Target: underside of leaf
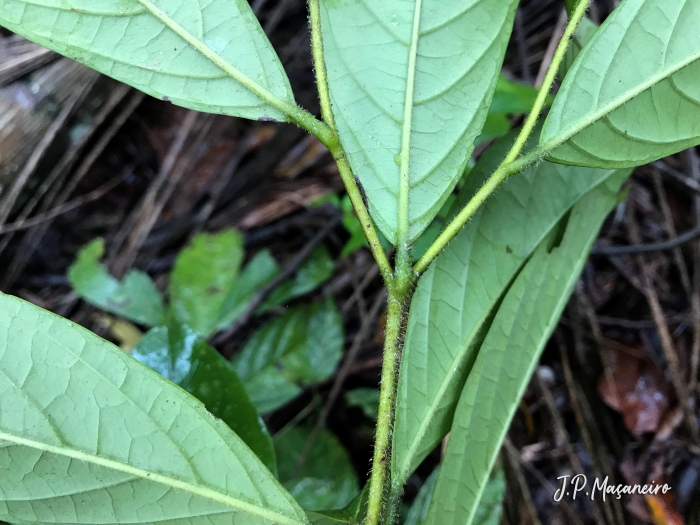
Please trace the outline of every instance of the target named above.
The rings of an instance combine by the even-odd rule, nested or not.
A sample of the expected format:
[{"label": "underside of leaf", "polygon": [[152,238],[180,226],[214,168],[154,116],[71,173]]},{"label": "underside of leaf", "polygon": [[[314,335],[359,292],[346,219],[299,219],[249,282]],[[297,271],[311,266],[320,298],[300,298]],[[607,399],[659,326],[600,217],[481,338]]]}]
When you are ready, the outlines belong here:
[{"label": "underside of leaf", "polygon": [[200,0],[196,2],[174,0],[0,0],[0,24],[17,33],[156,97],[197,110],[251,118],[272,118],[284,121],[286,117],[271,106],[266,98],[277,98],[288,103],[295,103],[288,80],[274,51],[247,2],[230,0]]},{"label": "underside of leaf", "polygon": [[677,152],[700,143],[700,43],[697,26],[700,15],[700,0],[625,0],[610,16],[579,55],[567,74],[542,131],[541,144],[548,148],[554,148],[550,158],[563,163],[608,168],[637,166]]},{"label": "underside of leaf", "polygon": [[103,524],[168,522],[188,525],[236,523],[267,525],[274,523],[301,525],[307,523],[304,513],[242,441],[220,421],[208,414],[201,403],[107,342],[70,322],[18,299],[0,293],[0,485],[0,520],[16,523],[38,523]]},{"label": "underside of leaf", "polygon": [[435,0],[390,0],[382,2],[353,2],[342,0],[322,0],[322,29],[333,111],[341,141],[354,171],[364,189],[372,216],[385,236],[395,244],[401,229],[407,228],[406,239],[410,243],[428,226],[461,176],[486,117],[510,33],[516,0],[476,0],[439,2]]}]

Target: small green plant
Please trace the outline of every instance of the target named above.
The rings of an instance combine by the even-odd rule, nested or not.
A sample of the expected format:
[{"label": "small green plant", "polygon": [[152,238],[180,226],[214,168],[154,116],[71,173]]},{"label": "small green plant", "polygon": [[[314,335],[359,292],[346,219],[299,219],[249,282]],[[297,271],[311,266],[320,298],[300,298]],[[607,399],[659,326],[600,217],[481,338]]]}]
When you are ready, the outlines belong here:
[{"label": "small green plant", "polygon": [[[322,121],[296,105],[285,71],[246,2],[225,0],[0,0],[0,25],[151,94],[193,109],[248,118],[293,122],[317,137],[332,154],[361,228],[386,285],[388,310],[373,465],[368,486],[345,510],[325,513],[297,495],[293,478],[282,482],[238,435],[206,412],[201,403],[100,338],[59,317],[10,296],[0,296],[0,519],[18,523],[127,523],[142,522],[283,524],[334,523],[392,524],[397,521],[404,484],[420,462],[450,433],[442,464],[409,514],[409,523],[441,525],[478,523],[493,505],[491,475],[502,440],[542,349],[555,326],[604,218],[619,200],[619,190],[632,168],[700,143],[700,0],[623,0],[599,28],[584,19],[588,0],[566,0],[569,20],[542,84],[521,127],[497,142],[471,168],[470,161],[476,140],[491,133],[485,130],[518,0],[309,1],[312,44]],[[171,281],[169,310],[150,291],[143,276],[135,273],[119,283],[98,272],[90,278],[109,281],[108,293],[95,293],[91,301],[142,324],[167,325],[161,341],[186,328],[201,336],[231,321],[230,296],[217,284],[206,306],[183,291],[210,282],[176,266]],[[232,364],[244,382],[254,383],[271,368],[256,361],[277,353],[259,341]],[[413,249],[442,208],[442,228],[419,254]],[[563,79],[544,122],[538,124],[557,74]],[[151,299],[124,305],[118,299],[133,287]],[[218,283],[242,255],[235,252],[211,278]],[[380,241],[379,231],[393,246],[392,262]],[[185,328],[170,325],[170,311]],[[304,375],[304,364],[290,359]]]}]

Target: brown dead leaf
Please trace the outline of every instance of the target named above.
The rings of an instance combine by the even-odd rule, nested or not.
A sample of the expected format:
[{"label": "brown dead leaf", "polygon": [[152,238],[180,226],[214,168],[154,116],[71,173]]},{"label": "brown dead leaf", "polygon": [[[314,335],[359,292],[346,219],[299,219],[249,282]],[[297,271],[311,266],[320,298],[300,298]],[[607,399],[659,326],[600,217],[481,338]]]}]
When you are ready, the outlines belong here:
[{"label": "brown dead leaf", "polygon": [[638,437],[645,433],[657,431],[669,407],[669,386],[664,378],[663,373],[651,360],[632,355],[623,351],[616,351],[611,356],[612,370],[608,370],[601,378],[598,384],[599,393],[606,404],[621,414],[626,428],[634,435]]},{"label": "brown dead leaf", "polygon": [[676,509],[675,502],[672,493],[669,492],[665,494],[653,495],[645,495],[645,499],[654,525],[685,525],[684,519]]}]

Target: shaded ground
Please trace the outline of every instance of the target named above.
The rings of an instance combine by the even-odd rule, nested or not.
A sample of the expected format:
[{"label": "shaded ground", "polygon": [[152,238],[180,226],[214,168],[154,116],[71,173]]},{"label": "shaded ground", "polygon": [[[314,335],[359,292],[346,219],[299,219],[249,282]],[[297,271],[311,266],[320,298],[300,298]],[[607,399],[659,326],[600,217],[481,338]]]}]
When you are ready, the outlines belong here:
[{"label": "shaded ground", "polygon": [[[195,113],[147,97],[74,64],[56,63],[57,57],[4,32],[0,44],[0,113],[16,111],[15,125],[0,129],[0,232],[0,288],[70,318],[109,338],[113,335],[91,317],[95,310],[78,300],[67,284],[66,271],[81,246],[98,236],[106,238],[106,263],[117,276],[134,267],[148,271],[162,288],[176,254],[194,233],[236,227],[245,233],[248,256],[267,247],[283,265],[311,246],[322,242],[337,259],[348,237],[333,207],[310,205],[321,197],[343,192],[331,158],[317,142],[293,126],[251,122]],[[606,221],[599,241],[516,415],[502,457],[508,477],[505,523],[649,523],[655,511],[657,523],[698,523],[700,440],[697,430],[698,366],[700,354],[700,248],[694,234],[700,227],[700,164],[693,150],[635,170],[627,197]],[[381,283],[368,251],[362,250],[337,261],[333,277],[312,296],[332,296],[342,313],[346,330],[346,349],[358,348],[339,392],[338,376],[313,388],[267,420],[273,432],[295,419],[328,426],[348,449],[360,478],[367,476],[373,429],[360,410],[342,402],[342,392],[357,387],[376,387],[379,378],[382,304]],[[303,2],[255,0],[254,5],[284,63],[300,103],[315,112],[316,101]],[[563,27],[561,1],[532,0],[522,2],[506,63],[507,75],[536,85],[551,57],[553,39]],[[617,483],[665,482],[673,487],[672,495],[645,502],[641,497],[553,502],[552,494],[559,476],[580,473]],[[235,332],[216,336],[214,342],[223,355],[231,355],[262,319],[254,319]],[[409,481],[405,497],[410,500],[441,457],[437,450]],[[26,93],[21,76],[32,71],[46,77],[46,91]],[[663,243],[620,254],[608,247]],[[590,15],[604,18],[612,3],[600,1]]]}]

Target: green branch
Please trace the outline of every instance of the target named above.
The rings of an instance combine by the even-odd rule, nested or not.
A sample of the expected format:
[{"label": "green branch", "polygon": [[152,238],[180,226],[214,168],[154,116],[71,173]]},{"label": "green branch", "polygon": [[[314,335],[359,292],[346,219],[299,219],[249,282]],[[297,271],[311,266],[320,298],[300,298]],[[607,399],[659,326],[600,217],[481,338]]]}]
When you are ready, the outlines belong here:
[{"label": "green branch", "polygon": [[335,122],[330,99],[330,93],[327,78],[327,71],[325,62],[321,30],[320,7],[319,0],[309,0],[309,10],[311,29],[311,43],[315,74],[319,96],[322,117],[332,130],[336,130]]},{"label": "green branch", "polygon": [[338,138],[331,104],[322,39],[319,0],[309,0],[309,12],[311,28],[312,49],[322,117],[329,124],[324,124],[332,134],[329,140],[325,141],[318,135],[314,133],[329,150],[332,154],[349,197],[381,274],[387,286],[391,284],[394,278],[392,267],[384,251],[354,175],[348,162],[343,148]]},{"label": "green branch", "polygon": [[542,111],[571,39],[578,25],[584,16],[589,4],[590,0],[581,0],[572,15],[554,54],[543,83],[539,91],[533,107],[511,149],[500,165],[468,203],[443,231],[416,264],[413,271],[419,274],[426,270],[430,264],[481,206],[508,177],[518,173],[546,155],[559,144],[548,144],[543,148],[538,148],[523,156],[518,158],[531,134]]}]

